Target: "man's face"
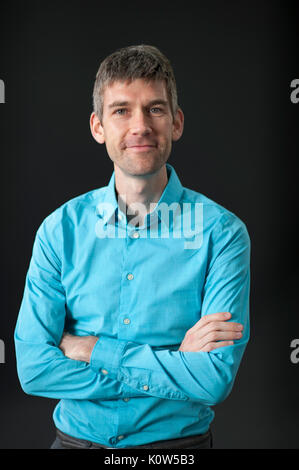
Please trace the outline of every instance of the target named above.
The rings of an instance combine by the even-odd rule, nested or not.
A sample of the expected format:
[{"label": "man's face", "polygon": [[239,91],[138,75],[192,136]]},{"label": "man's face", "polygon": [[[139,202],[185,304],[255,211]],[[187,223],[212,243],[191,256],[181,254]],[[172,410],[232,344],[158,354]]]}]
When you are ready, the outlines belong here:
[{"label": "man's face", "polygon": [[99,143],[105,143],[110,158],[123,172],[129,175],[147,175],[155,173],[165,164],[169,157],[173,140],[179,140],[183,130],[183,112],[179,110],[174,120],[173,118],[164,81],[146,81],[142,79],[136,79],[130,83],[117,81],[105,88],[103,96],[103,117],[101,123],[93,113],[91,120],[91,126],[93,135]]}]

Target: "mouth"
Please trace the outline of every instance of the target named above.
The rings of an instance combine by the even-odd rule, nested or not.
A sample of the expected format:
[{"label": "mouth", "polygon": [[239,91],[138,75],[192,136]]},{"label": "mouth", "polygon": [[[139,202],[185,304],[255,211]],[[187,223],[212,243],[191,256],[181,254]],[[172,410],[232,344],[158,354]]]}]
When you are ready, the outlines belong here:
[{"label": "mouth", "polygon": [[127,149],[143,152],[141,151],[147,151],[151,149],[156,148],[156,146],[154,145],[135,145],[133,146],[128,146]]}]

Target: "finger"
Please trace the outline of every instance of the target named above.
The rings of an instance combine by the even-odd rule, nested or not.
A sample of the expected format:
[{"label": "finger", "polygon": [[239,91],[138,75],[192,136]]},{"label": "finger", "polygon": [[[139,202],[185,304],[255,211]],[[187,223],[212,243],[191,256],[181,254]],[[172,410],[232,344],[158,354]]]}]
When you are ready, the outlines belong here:
[{"label": "finger", "polygon": [[201,338],[199,342],[200,348],[202,348],[208,344],[209,343],[219,341],[229,341],[239,339],[242,337],[242,332],[230,331],[213,331]]},{"label": "finger", "polygon": [[[210,338],[209,334],[213,333],[218,334],[218,332],[239,332],[243,330],[243,325],[235,322],[220,322],[214,321],[202,326],[187,332],[187,336],[193,341],[197,342],[202,340],[206,337]],[[231,339],[230,337],[223,339]]]},{"label": "finger", "polygon": [[197,330],[199,326],[200,327],[203,326],[211,322],[218,321],[226,321],[230,319],[231,317],[231,313],[229,312],[219,312],[217,313],[205,315],[189,329],[189,331]]},{"label": "finger", "polygon": [[205,352],[209,352],[218,348],[232,345],[235,343],[232,341],[220,341],[218,342],[212,342],[207,344],[201,351]]},{"label": "finger", "polygon": [[243,325],[239,323],[235,322],[228,322],[215,321],[205,324],[207,325],[199,326],[196,330],[194,327],[193,334],[199,333],[197,334],[205,335],[213,331],[242,331],[243,329]]}]

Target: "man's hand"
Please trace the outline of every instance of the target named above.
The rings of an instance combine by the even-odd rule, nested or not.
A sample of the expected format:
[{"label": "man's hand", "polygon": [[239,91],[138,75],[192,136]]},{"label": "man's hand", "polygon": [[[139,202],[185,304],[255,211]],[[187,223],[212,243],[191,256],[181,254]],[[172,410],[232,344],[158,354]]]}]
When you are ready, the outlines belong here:
[{"label": "man's hand", "polygon": [[221,313],[209,314],[204,316],[191,328],[187,332],[180,346],[179,351],[186,352],[196,352],[200,351],[209,352],[217,348],[234,344],[234,339],[240,339],[242,336],[243,325],[235,322],[226,322],[232,315],[228,312],[219,312]]},{"label": "man's hand", "polygon": [[95,336],[78,336],[72,335],[68,333],[64,333],[60,342],[59,347],[61,349],[65,356],[71,359],[85,362],[89,363],[92,351],[95,344],[99,338]]}]

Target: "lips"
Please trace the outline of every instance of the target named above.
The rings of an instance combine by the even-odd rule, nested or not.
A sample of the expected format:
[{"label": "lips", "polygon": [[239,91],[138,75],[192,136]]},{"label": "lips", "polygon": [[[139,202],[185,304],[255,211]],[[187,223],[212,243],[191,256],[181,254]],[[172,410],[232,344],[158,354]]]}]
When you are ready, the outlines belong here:
[{"label": "lips", "polygon": [[156,146],[152,145],[138,145],[134,146],[130,146],[126,148],[133,148],[142,149],[153,148]]},{"label": "lips", "polygon": [[156,145],[152,144],[130,144],[125,147],[130,148],[149,148],[156,147]]},{"label": "lips", "polygon": [[136,154],[146,154],[151,151],[155,149],[156,147],[157,146],[149,145],[144,145],[142,146],[133,146],[127,147],[127,150]]}]

